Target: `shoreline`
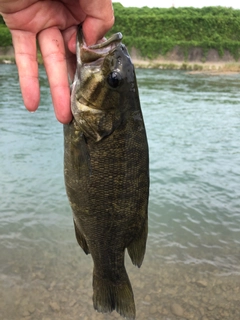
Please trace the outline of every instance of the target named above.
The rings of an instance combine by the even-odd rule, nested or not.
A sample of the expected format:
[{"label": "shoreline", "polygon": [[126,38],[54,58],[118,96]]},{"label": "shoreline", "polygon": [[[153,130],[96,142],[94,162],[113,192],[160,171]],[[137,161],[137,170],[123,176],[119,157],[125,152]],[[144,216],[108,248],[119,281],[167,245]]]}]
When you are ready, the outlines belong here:
[{"label": "shoreline", "polygon": [[[182,70],[189,71],[189,73],[200,73],[219,74],[240,73],[240,62],[230,61],[211,61],[207,62],[195,61],[174,60],[161,58],[151,60],[149,59],[145,59],[140,57],[136,57],[135,58],[133,54],[132,60],[136,69],[140,68],[145,69],[149,69],[172,70]],[[14,55],[0,55],[0,64],[15,64],[15,59]],[[40,55],[37,56],[39,64],[42,64],[42,60]]]},{"label": "shoreline", "polygon": [[191,73],[216,73],[214,74],[221,73],[236,73],[240,72],[240,63],[236,62],[207,62],[203,63],[198,61],[188,62],[190,61],[162,60],[163,59],[152,60],[132,59],[136,69],[137,68],[153,69],[172,70],[183,70],[188,71]]}]

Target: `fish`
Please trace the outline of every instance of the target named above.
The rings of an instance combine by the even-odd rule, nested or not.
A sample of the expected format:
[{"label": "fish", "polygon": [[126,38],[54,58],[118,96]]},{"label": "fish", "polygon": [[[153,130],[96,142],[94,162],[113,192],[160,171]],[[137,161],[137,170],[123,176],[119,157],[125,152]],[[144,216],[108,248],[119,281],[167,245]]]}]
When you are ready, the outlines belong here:
[{"label": "fish", "polygon": [[126,47],[122,42],[122,36],[120,32],[113,35],[107,40],[88,47],[85,42],[81,27],[79,27],[77,34],[77,67],[71,91],[71,109],[73,116],[71,123],[64,125],[64,172],[66,191],[72,210],[76,238],[79,245],[86,254],[91,254],[93,261],[93,306],[98,312],[109,313],[115,310],[122,316],[129,320],[135,319],[136,311],[132,287],[124,263],[126,248],[134,266],[141,266],[145,255],[148,230],[149,167],[149,155],[147,137],[140,102],[134,67]]}]

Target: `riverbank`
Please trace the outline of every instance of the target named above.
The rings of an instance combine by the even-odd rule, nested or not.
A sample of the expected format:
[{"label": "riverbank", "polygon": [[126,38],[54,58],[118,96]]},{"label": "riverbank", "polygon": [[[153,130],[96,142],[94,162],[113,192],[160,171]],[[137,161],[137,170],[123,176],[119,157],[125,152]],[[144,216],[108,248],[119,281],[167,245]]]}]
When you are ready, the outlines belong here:
[{"label": "riverbank", "polygon": [[[155,59],[150,59],[141,57],[141,56],[135,48],[131,48],[130,52],[133,62],[136,68],[151,69],[179,70],[186,70],[190,72],[201,72],[214,74],[223,73],[236,73],[240,72],[240,62],[235,60],[228,51],[225,51],[221,58],[216,50],[210,49],[205,57],[202,48],[194,48],[190,50],[187,59],[184,58],[184,54],[177,46],[174,49],[165,56],[159,56]],[[7,47],[5,48],[0,48],[0,64],[14,64],[15,62],[14,51],[12,47]],[[42,64],[42,59],[40,53],[38,55],[38,60],[39,64]]]},{"label": "riverbank", "polygon": [[159,55],[156,59],[152,59],[142,58],[138,51],[134,47],[130,51],[131,56],[136,68],[145,68],[164,69],[183,70],[187,70],[193,72],[202,72],[219,73],[240,72],[240,61],[236,61],[229,51],[225,50],[222,56],[220,58],[218,51],[214,49],[209,49],[206,55],[203,49],[198,47],[190,49],[186,58],[183,51],[179,47],[175,47],[173,50],[164,56]]},{"label": "riverbank", "polygon": [[231,63],[216,62],[214,63],[203,63],[187,62],[183,62],[167,60],[148,60],[132,59],[134,64],[136,68],[154,69],[177,70],[186,70],[190,72],[203,73],[201,72],[208,73],[217,73],[215,74],[222,73],[235,73],[240,72],[240,63],[233,62]]}]

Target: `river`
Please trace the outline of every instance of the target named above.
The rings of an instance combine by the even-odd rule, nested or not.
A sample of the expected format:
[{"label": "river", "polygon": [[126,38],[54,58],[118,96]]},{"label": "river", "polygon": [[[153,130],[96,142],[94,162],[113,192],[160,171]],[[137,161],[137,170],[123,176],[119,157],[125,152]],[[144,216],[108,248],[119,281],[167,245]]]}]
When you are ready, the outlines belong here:
[{"label": "river", "polygon": [[[149,70],[137,69],[140,97],[149,141],[151,182],[149,212],[149,235],[145,260],[140,270],[132,265],[126,253],[127,270],[133,287],[137,311],[137,320],[223,320],[240,320],[240,314],[240,139],[240,74],[222,75],[192,74],[185,71]],[[40,67],[41,101],[38,112],[28,113],[24,108],[19,88],[16,65],[0,65],[0,235],[0,319],[5,320],[68,320],[99,320],[122,319],[115,311],[108,316],[94,312],[92,305],[92,258],[85,255],[76,242],[73,226],[72,215],[65,191],[63,172],[63,140],[62,125],[55,120],[45,71]]]}]

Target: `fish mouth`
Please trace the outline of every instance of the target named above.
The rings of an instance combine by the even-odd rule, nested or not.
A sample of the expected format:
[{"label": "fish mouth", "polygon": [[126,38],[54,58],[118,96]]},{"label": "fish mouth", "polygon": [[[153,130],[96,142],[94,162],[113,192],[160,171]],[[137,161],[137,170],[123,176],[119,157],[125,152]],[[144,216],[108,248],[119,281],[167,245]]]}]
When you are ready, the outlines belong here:
[{"label": "fish mouth", "polygon": [[78,27],[77,38],[77,60],[78,64],[82,65],[86,63],[90,63],[95,61],[101,58],[103,58],[110,53],[118,46],[121,41],[123,37],[121,33],[120,32],[113,34],[110,38],[96,44],[95,45],[87,46],[83,35],[82,28],[81,26]]},{"label": "fish mouth", "polygon": [[93,45],[88,47],[90,49],[101,49],[107,47],[112,44],[117,42],[117,43],[121,41],[122,39],[123,38],[121,33],[119,32],[114,34],[111,37],[105,41],[98,44]]}]

